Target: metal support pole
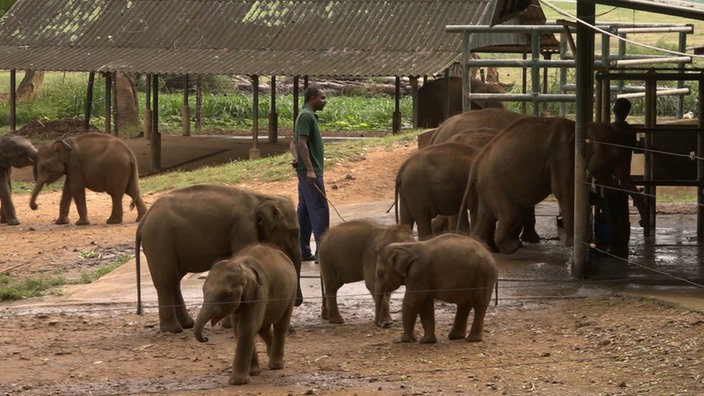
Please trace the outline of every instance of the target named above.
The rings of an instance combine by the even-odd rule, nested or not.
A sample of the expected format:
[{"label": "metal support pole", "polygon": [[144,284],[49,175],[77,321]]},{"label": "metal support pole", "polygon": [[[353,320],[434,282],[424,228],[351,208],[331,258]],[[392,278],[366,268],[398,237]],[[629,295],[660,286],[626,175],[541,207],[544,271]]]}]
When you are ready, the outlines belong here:
[{"label": "metal support pole", "polygon": [[258,122],[259,116],[258,112],[259,104],[259,75],[252,75],[253,106],[253,115],[252,138],[253,145],[249,151],[249,159],[256,159],[260,158],[260,151],[258,147],[258,130],[259,132]]},{"label": "metal support pole", "polygon": [[189,76],[190,75],[186,74],[184,79],[183,96],[183,102],[181,110],[182,132],[182,136],[190,136],[190,118],[189,95]]},{"label": "metal support pole", "polygon": [[151,78],[152,86],[151,90],[152,96],[153,111],[150,141],[151,145],[151,163],[152,171],[157,172],[161,170],[161,135],[158,128],[158,120],[159,116],[158,105],[158,94],[159,74],[153,74]]},{"label": "metal support pole", "polygon": [[104,73],[105,83],[105,106],[104,110],[105,114],[105,118],[104,133],[111,134],[112,112],[112,74],[109,72]]},{"label": "metal support pole", "polygon": [[278,139],[278,114],[276,110],[276,76],[272,74],[271,78],[270,91],[270,111],[269,115],[268,138],[269,143],[277,143]]},{"label": "metal support pole", "polygon": [[[588,122],[592,121],[593,107],[592,99],[593,95],[593,62],[587,62],[588,59],[592,59],[594,52],[594,32],[583,24],[577,24],[577,37],[578,41],[576,59],[579,67],[576,74],[577,96],[575,137],[574,198],[574,223],[573,227],[574,239],[571,275],[575,278],[583,278],[586,260],[587,246],[588,212],[589,206],[588,202],[589,190],[586,181],[586,162],[584,156],[584,142]],[[577,1],[577,17],[591,24],[594,24],[595,14],[595,5]]]}]

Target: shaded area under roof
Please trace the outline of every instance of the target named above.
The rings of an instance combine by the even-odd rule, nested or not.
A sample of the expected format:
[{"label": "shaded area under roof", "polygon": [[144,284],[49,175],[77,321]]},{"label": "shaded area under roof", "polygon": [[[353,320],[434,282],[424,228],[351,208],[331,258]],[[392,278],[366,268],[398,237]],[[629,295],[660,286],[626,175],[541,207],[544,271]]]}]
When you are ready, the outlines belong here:
[{"label": "shaded area under roof", "polygon": [[[337,0],[222,1],[184,0],[18,0],[0,22],[0,69],[30,69],[50,71],[81,71],[145,73],[337,76],[359,77],[387,75],[432,75],[440,72],[456,61],[461,53],[461,35],[445,33],[447,24],[467,24],[490,25],[497,0]],[[474,48],[490,45],[505,45],[509,48],[521,48],[526,40],[525,34],[498,35],[472,37]],[[545,18],[534,0],[525,25]]]}]

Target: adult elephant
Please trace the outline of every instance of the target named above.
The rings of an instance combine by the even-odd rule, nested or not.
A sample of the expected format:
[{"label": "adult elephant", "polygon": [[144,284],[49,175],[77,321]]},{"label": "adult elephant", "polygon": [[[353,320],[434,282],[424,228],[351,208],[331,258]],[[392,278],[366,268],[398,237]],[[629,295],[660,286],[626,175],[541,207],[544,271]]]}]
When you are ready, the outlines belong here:
[{"label": "adult elephant", "polygon": [[[456,142],[470,146],[475,149],[477,153],[483,149],[500,131],[493,128],[482,127],[480,128],[463,130],[449,137],[447,142]],[[535,228],[535,212],[534,207],[521,208],[523,226],[520,239],[525,242],[536,243],[540,242],[540,237]],[[456,217],[448,216],[438,216],[432,220],[432,233],[436,235],[443,232],[449,231],[453,231],[457,229]]]},{"label": "adult elephant", "polygon": [[35,211],[38,207],[36,200],[44,185],[52,183],[65,175],[60,204],[59,216],[55,224],[69,224],[68,215],[71,201],[75,200],[79,218],[75,225],[90,225],[87,215],[85,188],[98,192],[106,192],[112,198],[112,211],[107,224],[120,224],[123,219],[122,197],[125,193],[132,198],[131,208],[136,207],[138,212],[137,221],[146,213],[147,209],[141,197],[139,185],[138,163],[135,154],[124,141],[108,134],[91,132],[60,140],[39,148],[36,166],[36,179],[29,206]]},{"label": "adult elephant", "polygon": [[468,232],[468,219],[466,215],[457,219],[469,174],[469,170],[478,151],[471,147],[464,144],[447,142],[443,144],[429,146],[414,153],[401,165],[397,173],[395,184],[395,195],[396,221],[411,231],[416,223],[419,239],[425,239],[433,235],[431,222],[437,215],[454,216],[453,225],[458,220],[463,231]]},{"label": "adult elephant", "polygon": [[9,225],[16,225],[21,224],[17,218],[16,211],[11,196],[11,167],[20,168],[32,165],[36,162],[38,151],[29,140],[21,136],[12,135],[0,138],[0,223],[6,223]]},{"label": "adult elephant", "polygon": [[[506,254],[512,253],[522,246],[518,234],[522,223],[521,208],[532,207],[543,200],[551,193],[557,198],[564,221],[566,236],[565,245],[573,245],[574,191],[574,156],[575,122],[564,118],[527,117],[518,120],[503,130],[479,153],[471,170],[467,186],[468,192],[476,201],[472,205],[472,236],[485,242],[494,249]],[[589,174],[603,184],[612,184],[613,178],[624,188],[633,192],[637,191],[624,165],[622,149],[607,143],[616,143],[616,131],[607,124],[589,124],[587,131],[588,144],[584,147]],[[634,194],[642,218],[648,214],[642,196]]]},{"label": "adult elephant", "polygon": [[[300,276],[301,260],[298,219],[294,205],[289,198],[261,194],[223,185],[201,184],[172,191],[156,200],[139,223],[136,232],[136,261],[138,297],[138,312],[141,313],[140,266],[140,245],[143,249],[158,296],[160,329],[165,332],[179,333],[185,328],[193,328],[193,321],[186,309],[180,287],[180,281],[187,273],[208,271],[215,262],[233,255],[251,244],[266,243],[283,251],[291,260],[298,276]],[[296,300],[296,306],[302,304],[302,295],[299,283]]]},{"label": "adult elephant", "polygon": [[[451,77],[447,80],[443,78],[429,81],[418,89],[418,128],[434,128],[441,124],[445,119],[445,112],[447,100],[449,96],[449,116],[463,112],[462,103],[462,78],[456,77]],[[470,81],[470,90],[474,93],[489,93],[504,94],[505,90],[498,84],[487,83],[473,77]],[[475,110],[487,108],[505,108],[504,104],[500,101],[483,100],[481,101],[475,100],[471,102],[471,109]]]},{"label": "adult elephant", "polygon": [[462,131],[473,129],[474,130],[481,128],[491,128],[497,130],[501,130],[517,119],[524,117],[522,114],[504,109],[500,109],[488,108],[490,109],[475,110],[461,113],[449,118],[439,126],[430,140],[430,144],[437,144],[446,142],[452,136]]}]

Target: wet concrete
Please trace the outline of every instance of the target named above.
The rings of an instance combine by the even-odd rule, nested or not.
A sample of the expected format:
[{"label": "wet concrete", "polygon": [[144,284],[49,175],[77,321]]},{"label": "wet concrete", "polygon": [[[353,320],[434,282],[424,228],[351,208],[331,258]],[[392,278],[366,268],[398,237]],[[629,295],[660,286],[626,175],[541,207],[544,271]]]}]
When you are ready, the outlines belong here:
[{"label": "wet concrete", "polygon": [[[641,228],[631,228],[630,254],[627,260],[592,254],[587,279],[576,281],[570,274],[571,248],[566,247],[559,238],[556,222],[557,206],[554,202],[543,202],[536,208],[536,227],[543,240],[538,244],[528,244],[512,255],[495,254],[500,273],[498,304],[523,304],[548,299],[580,298],[596,294],[619,292],[655,297],[704,311],[704,267],[702,247],[697,244],[695,215],[658,215],[658,227],[653,235],[644,238]],[[135,273],[135,261],[132,260],[111,273],[88,285],[78,285],[66,287],[62,296],[25,300],[11,305],[10,309],[27,313],[41,311],[64,310],[73,305],[109,305],[120,304],[136,306]],[[331,224],[359,218],[370,218],[386,224],[394,224],[394,211],[389,211],[392,201],[382,201],[372,203],[331,207]],[[309,260],[302,265],[302,290],[307,303],[319,307],[321,297],[318,265]],[[189,274],[181,283],[187,305],[198,306],[202,301],[202,285],[205,274]],[[142,255],[141,284],[143,303],[148,310],[155,310],[157,303],[156,293],[149,275],[146,259]],[[369,294],[362,281],[344,286],[338,292],[341,302],[348,296]],[[403,288],[393,296],[397,301],[402,297]],[[637,219],[632,217],[632,224],[637,224]]]}]

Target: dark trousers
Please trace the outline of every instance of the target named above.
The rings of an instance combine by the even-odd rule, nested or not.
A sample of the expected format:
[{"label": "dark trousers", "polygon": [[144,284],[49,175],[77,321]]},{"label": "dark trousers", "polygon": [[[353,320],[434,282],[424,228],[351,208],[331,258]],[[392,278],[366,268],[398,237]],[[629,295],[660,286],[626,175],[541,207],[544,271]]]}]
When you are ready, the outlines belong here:
[{"label": "dark trousers", "polygon": [[316,246],[320,246],[321,236],[329,229],[329,207],[325,195],[324,185],[322,176],[317,176],[315,185],[309,184],[305,172],[297,172],[298,180],[298,204],[297,211],[300,229],[300,233],[301,253],[304,258],[312,255],[310,244],[311,235],[315,237]]},{"label": "dark trousers", "polygon": [[609,250],[618,255],[627,254],[630,235],[629,206],[629,197],[627,192],[609,190],[604,192],[603,206],[610,232]]}]

